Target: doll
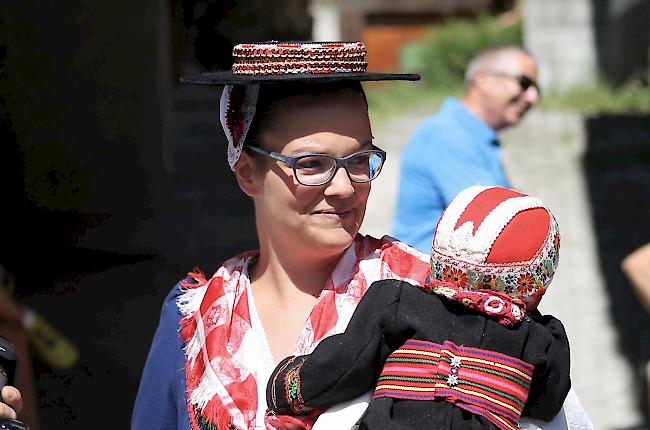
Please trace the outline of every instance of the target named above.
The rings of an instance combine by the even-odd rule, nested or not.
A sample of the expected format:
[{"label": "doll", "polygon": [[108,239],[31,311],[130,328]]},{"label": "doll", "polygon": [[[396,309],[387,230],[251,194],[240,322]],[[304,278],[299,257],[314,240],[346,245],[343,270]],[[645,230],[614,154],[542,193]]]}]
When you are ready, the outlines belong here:
[{"label": "doll", "polygon": [[558,413],[569,390],[569,343],[561,322],[552,316],[542,316],[536,309],[558,265],[559,232],[556,220],[543,203],[537,199],[505,188],[474,186],[460,192],[445,211],[435,230],[432,247],[430,276],[420,285],[390,279],[375,282],[361,300],[345,332],[325,339],[310,355],[288,357],[281,361],[271,376],[267,387],[268,425],[272,428],[291,428],[292,415],[311,413],[354,398],[374,387],[372,400],[359,422],[359,429],[517,429],[521,415],[549,421]]}]

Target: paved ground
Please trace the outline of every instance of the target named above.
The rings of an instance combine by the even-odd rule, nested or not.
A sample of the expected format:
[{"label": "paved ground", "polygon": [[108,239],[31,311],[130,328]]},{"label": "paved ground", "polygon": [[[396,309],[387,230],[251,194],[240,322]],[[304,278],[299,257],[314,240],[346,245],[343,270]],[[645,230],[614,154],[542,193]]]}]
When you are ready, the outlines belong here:
[{"label": "paved ground", "polygon": [[[642,420],[636,406],[632,381],[634,372],[618,347],[619,338],[610,315],[608,296],[600,269],[591,208],[582,162],[586,147],[586,140],[582,117],[576,114],[534,111],[519,127],[503,134],[504,161],[513,186],[537,196],[547,203],[555,213],[561,228],[562,242],[560,265],[553,283],[540,308],[542,312],[554,314],[564,322],[571,341],[573,386],[591,417],[596,429],[617,429],[634,427]],[[379,179],[374,183],[363,231],[378,237],[389,231],[394,207],[401,149],[411,131],[428,111],[373,122],[377,145],[387,150],[389,161]]]}]

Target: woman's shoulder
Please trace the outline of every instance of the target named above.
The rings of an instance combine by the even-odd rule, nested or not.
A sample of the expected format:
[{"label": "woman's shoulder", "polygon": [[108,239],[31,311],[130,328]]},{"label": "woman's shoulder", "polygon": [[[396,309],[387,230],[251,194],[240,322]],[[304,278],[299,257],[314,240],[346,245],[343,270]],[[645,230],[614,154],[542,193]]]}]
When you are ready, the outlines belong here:
[{"label": "woman's shoulder", "polygon": [[369,235],[358,234],[356,239],[357,247],[360,247],[366,250],[365,254],[371,256],[374,254],[385,255],[398,256],[404,259],[413,260],[417,260],[428,263],[429,259],[429,256],[399,240],[388,235],[385,235],[379,239]]},{"label": "woman's shoulder", "polygon": [[226,260],[212,272],[211,276],[206,276],[206,271],[199,267],[194,267],[174,288],[170,294],[173,294],[175,290],[183,291],[185,289],[189,289],[201,287],[208,283],[210,279],[217,277],[226,279],[235,274],[240,274],[245,267],[249,264],[251,260],[259,255],[259,250],[250,250],[234,256]]},{"label": "woman's shoulder", "polygon": [[407,281],[414,284],[421,285],[430,272],[429,257],[425,254],[389,236],[384,236],[380,239],[365,235],[358,235],[356,243],[358,264],[361,270],[365,271],[369,280],[373,281],[381,279],[394,278]]},{"label": "woman's shoulder", "polygon": [[[225,260],[213,273],[210,277],[221,276],[232,273],[239,272],[253,260],[259,256],[259,250],[249,250],[236,255]],[[197,272],[204,273],[199,268],[195,268],[193,272]],[[191,273],[187,275],[191,277],[192,271]]]},{"label": "woman's shoulder", "polygon": [[239,278],[245,273],[247,265],[260,254],[258,250],[244,252],[228,259],[224,262],[209,276],[200,268],[196,267],[191,271],[179,282],[174,286],[166,298],[163,306],[165,307],[173,305],[178,308],[181,314],[187,316],[196,310],[207,290],[214,284],[239,284]]}]

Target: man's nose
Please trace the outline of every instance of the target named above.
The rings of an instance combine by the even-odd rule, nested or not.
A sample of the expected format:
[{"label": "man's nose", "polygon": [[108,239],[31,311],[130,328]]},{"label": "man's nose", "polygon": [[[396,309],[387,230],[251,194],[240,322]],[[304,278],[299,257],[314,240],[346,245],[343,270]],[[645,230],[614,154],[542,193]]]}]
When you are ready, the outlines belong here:
[{"label": "man's nose", "polygon": [[532,105],[534,105],[538,103],[540,98],[540,93],[539,89],[535,86],[531,85],[524,91],[523,95],[524,99]]}]

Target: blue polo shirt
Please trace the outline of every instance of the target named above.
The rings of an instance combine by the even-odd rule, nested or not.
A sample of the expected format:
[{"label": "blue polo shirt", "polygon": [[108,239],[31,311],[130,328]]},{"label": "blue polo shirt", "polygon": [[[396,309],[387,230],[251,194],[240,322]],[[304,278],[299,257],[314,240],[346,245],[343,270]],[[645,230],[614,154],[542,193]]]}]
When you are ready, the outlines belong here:
[{"label": "blue polo shirt", "polygon": [[443,211],[460,190],[473,185],[495,185],[509,187],[509,183],[505,175],[501,159],[501,151],[495,131],[463,105],[458,99],[446,98],[438,112],[424,121],[416,130],[404,148],[402,155],[396,212],[392,227],[392,235],[404,242],[426,253],[430,252],[434,229]]}]

